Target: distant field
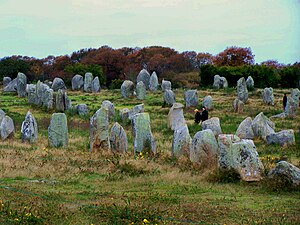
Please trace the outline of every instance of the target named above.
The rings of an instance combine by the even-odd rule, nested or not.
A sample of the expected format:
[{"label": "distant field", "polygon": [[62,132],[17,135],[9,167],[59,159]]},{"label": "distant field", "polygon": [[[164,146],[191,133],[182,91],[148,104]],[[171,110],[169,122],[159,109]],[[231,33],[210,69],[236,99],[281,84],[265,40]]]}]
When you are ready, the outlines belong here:
[{"label": "distant field", "polygon": [[[173,132],[167,128],[168,107],[162,107],[162,92],[148,93],[145,101],[134,99],[123,99],[119,90],[103,90],[96,94],[68,91],[68,95],[73,104],[86,103],[90,110],[88,118],[68,113],[69,141],[68,149],[54,149],[48,147],[47,130],[52,113],[27,104],[27,99],[20,99],[14,94],[0,92],[0,106],[15,122],[16,133],[14,140],[0,141],[0,224],[7,224],[204,224],[300,224],[300,190],[285,190],[283,185],[277,184],[278,188],[266,181],[255,183],[247,183],[228,177],[222,181],[214,179],[219,174],[196,166],[183,157],[177,160],[170,156]],[[268,117],[282,112],[282,95],[290,90],[274,89],[275,106],[263,105],[260,89],[249,93],[249,100],[242,114],[233,113],[231,102],[236,98],[235,89],[219,90],[198,90],[200,107],[203,97],[209,94],[213,97],[214,109],[209,112],[209,117],[219,117],[223,133],[234,133],[242,120],[248,116],[255,117],[261,110]],[[116,115],[114,119],[125,127],[129,143],[129,153],[124,156],[114,155],[108,151],[93,153],[89,153],[89,119],[101,105],[102,100],[109,100],[115,105]],[[156,141],[158,153],[155,157],[144,155],[134,156],[131,124],[122,124],[118,115],[121,108],[130,108],[139,103],[145,103],[145,111],[150,114],[152,132]],[[295,119],[273,119],[277,131],[284,129],[294,129],[296,140],[296,147],[281,147],[277,145],[268,146],[261,140],[254,140],[260,157],[267,171],[274,166],[277,160],[284,159],[299,167],[300,163],[300,108]],[[37,120],[39,131],[38,142],[32,145],[21,143],[20,134],[21,123],[29,109]],[[194,124],[194,108],[184,109],[184,116],[187,121],[191,137],[202,128]],[[184,103],[183,98],[184,89],[175,90],[177,102]]]}]

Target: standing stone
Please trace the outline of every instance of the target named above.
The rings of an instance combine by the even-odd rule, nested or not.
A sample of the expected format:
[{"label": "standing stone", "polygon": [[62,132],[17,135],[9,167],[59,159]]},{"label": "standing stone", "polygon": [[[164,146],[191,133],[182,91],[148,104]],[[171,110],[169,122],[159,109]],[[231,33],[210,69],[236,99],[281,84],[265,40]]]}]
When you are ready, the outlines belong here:
[{"label": "standing stone", "polygon": [[242,78],[240,78],[237,82],[237,93],[238,99],[245,103],[247,102],[248,98],[248,92],[245,79],[243,76]]},{"label": "standing stone", "polygon": [[6,92],[17,92],[17,78],[16,78],[12,80],[4,87],[3,91]]},{"label": "standing stone", "polygon": [[163,79],[162,82],[161,86],[162,90],[163,91],[167,90],[171,90],[171,82]]},{"label": "standing stone", "polygon": [[75,91],[79,91],[83,90],[84,83],[83,76],[82,76],[78,74],[76,74],[72,79],[72,90]]},{"label": "standing stone", "polygon": [[87,116],[88,114],[88,108],[86,104],[79,104],[75,106],[76,112],[81,116]]},{"label": "standing stone", "polygon": [[110,144],[112,152],[117,153],[125,154],[127,151],[127,144],[128,146],[127,136],[125,131],[121,125],[119,123],[115,122],[111,129],[109,140],[110,140]]},{"label": "standing stone", "polygon": [[50,88],[52,87],[53,82],[48,80],[45,80],[44,83],[46,85]]},{"label": "standing stone", "polygon": [[141,80],[143,82],[147,90],[148,88],[149,90],[150,79],[150,75],[149,73],[146,69],[142,69],[139,73],[137,77],[137,82],[138,84]]},{"label": "standing stone", "polygon": [[156,73],[155,71],[151,74],[149,82],[149,87],[150,91],[157,91],[158,87],[158,78]]},{"label": "standing stone", "polygon": [[54,107],[53,94],[53,90],[48,86],[45,84],[39,81],[38,80],[36,87],[36,105],[43,106],[47,108],[47,109],[51,109]]},{"label": "standing stone", "polygon": [[141,152],[149,150],[151,150],[154,155],[156,152],[156,143],[153,137],[151,130],[150,122],[150,118],[148,113],[139,113],[134,116],[132,120],[132,128],[134,140],[134,152],[135,154]]},{"label": "standing stone", "polygon": [[135,115],[139,113],[143,113],[144,111],[144,104],[140,104],[135,106],[130,110],[128,117],[131,121],[132,119]]},{"label": "standing stone", "polygon": [[209,95],[207,96],[205,96],[202,102],[202,106],[205,106],[207,110],[212,110],[213,108],[213,100],[211,96]]},{"label": "standing stone", "polygon": [[220,77],[219,75],[215,75],[214,78],[213,88],[217,89],[224,88],[228,88],[228,83],[225,77]]},{"label": "standing stone", "polygon": [[11,82],[11,78],[9,77],[3,77],[3,88],[4,88]]},{"label": "standing stone", "polygon": [[214,133],[209,129],[201,131],[200,131],[196,133],[192,140],[192,142],[190,150],[190,160],[193,162],[210,167],[210,166],[214,167],[217,166],[218,160],[218,144],[215,137]]},{"label": "standing stone", "polygon": [[101,105],[101,108],[104,108],[108,110],[108,114],[110,120],[112,118],[116,115],[115,114],[114,104],[108,100],[104,100]]},{"label": "standing stone", "polygon": [[275,133],[272,133],[266,136],[267,145],[268,144],[280,144],[282,146],[286,145],[288,146],[295,145],[295,138],[293,129],[288,129],[290,130],[283,130],[279,132]]},{"label": "standing stone", "polygon": [[186,123],[183,113],[183,108],[184,106],[180,103],[174,103],[172,107],[170,109],[168,115],[168,125],[167,123],[168,128],[171,128],[171,130],[177,130],[178,128],[183,126],[187,124]]},{"label": "standing stone", "polygon": [[137,84],[136,89],[136,93],[137,99],[142,100],[144,100],[146,97],[146,88],[143,82],[144,81],[139,81]]},{"label": "standing stone", "polygon": [[53,91],[58,91],[59,89],[66,90],[66,87],[64,81],[60,78],[56,77],[53,81],[51,89],[52,87]]},{"label": "standing stone", "polygon": [[204,130],[208,129],[212,130],[212,131],[216,137],[220,134],[222,134],[221,126],[220,125],[220,121],[218,117],[213,117],[213,118],[206,120],[202,122],[202,130]]},{"label": "standing stone", "polygon": [[[12,138],[14,135],[15,130],[13,120],[8,116],[1,110],[2,111],[0,117],[0,136],[2,140],[4,140],[8,138]],[[4,115],[2,114],[4,113]],[[2,120],[1,118],[2,116]]]},{"label": "standing stone", "polygon": [[71,108],[69,98],[68,100],[67,94],[65,90],[59,89],[55,96],[55,108],[57,112],[64,112],[64,111],[69,109]]},{"label": "standing stone", "polygon": [[22,73],[18,73],[17,78],[17,89],[18,97],[25,97],[27,94],[26,89],[27,83],[27,79],[26,75]]},{"label": "standing stone", "polygon": [[51,117],[50,124],[48,128],[48,137],[49,145],[52,147],[67,147],[68,143],[68,133],[67,118],[65,114],[63,113],[53,113]]},{"label": "standing stone", "polygon": [[0,125],[2,120],[5,116],[7,114],[1,109],[0,110]]},{"label": "standing stone", "polygon": [[243,113],[244,109],[244,102],[243,102],[237,98],[232,102],[233,109],[235,113]]},{"label": "standing stone", "polygon": [[198,95],[197,90],[189,90],[184,93],[184,100],[186,104],[186,107],[192,107],[190,106],[197,107],[198,105]]},{"label": "standing stone", "polygon": [[91,117],[90,122],[90,151],[93,152],[98,152],[102,150],[110,149],[109,134],[109,111],[105,108],[99,108],[101,109],[97,110],[95,114]]},{"label": "standing stone", "polygon": [[128,98],[134,95],[134,83],[132,82],[133,81],[125,80],[121,86],[121,93],[123,97],[124,98]]},{"label": "standing stone", "polygon": [[37,123],[33,115],[28,111],[25,117],[25,119],[22,124],[21,129],[21,136],[22,142],[27,141],[30,143],[35,143],[38,137],[38,130]]},{"label": "standing stone", "polygon": [[298,105],[296,101],[290,96],[288,96],[287,100],[287,104],[285,110],[285,114],[288,116],[286,117],[293,118],[296,116]]},{"label": "standing stone", "polygon": [[36,87],[36,85],[34,84],[29,84],[27,88],[28,96],[28,103],[31,104],[36,104],[37,100]]},{"label": "standing stone", "polygon": [[252,128],[255,136],[258,137],[259,137],[266,141],[266,138],[269,134],[274,133],[275,133],[274,128],[275,130],[275,124],[263,114],[263,111],[256,116],[252,122]]},{"label": "standing stone", "polygon": [[254,88],[254,81],[252,77],[250,76],[249,75],[246,81],[247,89],[249,90],[253,90]]},{"label": "standing stone", "polygon": [[181,155],[185,155],[188,156],[190,151],[189,150],[191,145],[192,139],[191,139],[187,125],[186,124],[182,126],[177,128],[174,132],[172,143],[172,155],[176,157],[177,158],[181,156]]},{"label": "standing stone", "polygon": [[273,90],[270,86],[270,88],[266,88],[264,89],[262,94],[263,100],[264,103],[270,105],[274,105],[274,99]]},{"label": "standing stone", "polygon": [[295,88],[297,89],[292,89],[291,94],[291,98],[294,100],[295,104],[299,106],[299,101],[300,93],[299,89]]},{"label": "standing stone", "polygon": [[261,180],[264,172],[264,167],[260,160],[255,146],[253,141],[244,139],[240,140],[237,136],[233,135],[227,135],[219,135],[218,140],[220,153],[220,157],[219,161],[220,165],[220,169],[225,170],[234,169],[240,175],[243,180],[248,181],[257,181]]},{"label": "standing stone", "polygon": [[236,136],[237,136],[242,139],[253,139],[255,136],[252,127],[252,121],[251,117],[248,117],[242,121],[238,127],[236,132]]},{"label": "standing stone", "polygon": [[101,91],[99,90],[101,89],[100,86],[100,82],[98,77],[95,77],[92,82],[92,92],[96,93]]},{"label": "standing stone", "polygon": [[92,91],[92,87],[93,77],[92,73],[87,73],[85,74],[84,83],[84,92],[86,92],[91,93]]},{"label": "standing stone", "polygon": [[123,123],[124,123],[129,120],[129,116],[130,110],[128,108],[124,108],[120,110],[119,113],[119,114],[121,118]]},{"label": "standing stone", "polygon": [[165,104],[173,106],[172,105],[176,102],[176,98],[174,92],[172,90],[168,90],[168,89],[164,91],[163,100]]}]

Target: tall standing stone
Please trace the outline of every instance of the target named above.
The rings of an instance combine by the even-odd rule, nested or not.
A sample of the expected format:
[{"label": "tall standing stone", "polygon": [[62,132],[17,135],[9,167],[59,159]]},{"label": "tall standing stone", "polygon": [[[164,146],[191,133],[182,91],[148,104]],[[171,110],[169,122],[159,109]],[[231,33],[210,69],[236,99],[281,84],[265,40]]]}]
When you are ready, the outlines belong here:
[{"label": "tall standing stone", "polygon": [[4,88],[11,82],[11,78],[9,77],[3,77],[3,88]]},{"label": "tall standing stone", "polygon": [[216,137],[220,134],[222,134],[221,126],[220,125],[220,121],[218,117],[213,117],[213,118],[206,120],[202,122],[202,130],[204,130],[208,129],[212,130],[212,131]]},{"label": "tall standing stone", "polygon": [[101,91],[99,90],[101,89],[100,86],[100,82],[98,76],[94,78],[92,82],[92,92],[96,93]]},{"label": "tall standing stone", "polygon": [[83,90],[84,81],[83,76],[82,76],[78,74],[76,74],[72,79],[72,90],[77,91]]},{"label": "tall standing stone", "polygon": [[110,119],[114,117],[115,115],[115,111],[114,104],[108,100],[104,100],[101,105],[101,108],[104,108],[108,110],[108,115]]},{"label": "tall standing stone", "polygon": [[126,80],[122,83],[121,88],[121,94],[123,97],[124,98],[128,98],[133,96],[134,94],[134,84],[133,82],[129,80]]},{"label": "tall standing stone", "polygon": [[180,103],[174,103],[172,107],[170,109],[168,115],[168,125],[167,123],[168,128],[171,128],[171,130],[175,130],[182,126],[186,125],[186,122],[183,113],[183,108],[184,106]]},{"label": "tall standing stone", "polygon": [[37,123],[33,115],[28,111],[25,117],[25,119],[22,124],[21,129],[21,136],[22,142],[27,141],[30,143],[35,143],[38,137],[38,128]]},{"label": "tall standing stone", "polygon": [[299,101],[300,93],[299,89],[295,88],[297,89],[292,89],[291,94],[291,98],[294,100],[295,104],[299,106]]},{"label": "tall standing stone", "polygon": [[0,136],[2,140],[4,140],[8,138],[12,138],[14,135],[15,130],[13,120],[8,116],[2,113],[4,111],[0,110],[2,111],[0,117]]},{"label": "tall standing stone", "polygon": [[172,90],[168,90],[168,89],[164,91],[163,100],[165,104],[173,106],[172,105],[176,102],[176,98],[174,92]]},{"label": "tall standing stone", "polygon": [[212,110],[213,108],[213,100],[211,96],[209,95],[207,96],[205,96],[202,102],[202,106],[205,106],[207,110]]},{"label": "tall standing stone", "polygon": [[186,107],[192,107],[190,106],[197,107],[198,105],[198,94],[197,90],[189,90],[184,93],[184,100],[186,104]]},{"label": "tall standing stone", "polygon": [[161,86],[162,90],[163,91],[167,90],[171,90],[171,82],[163,79],[162,82]]},{"label": "tall standing stone", "polygon": [[288,96],[287,100],[287,104],[285,110],[285,114],[288,116],[286,117],[293,118],[296,116],[298,105],[296,101],[290,96]]},{"label": "tall standing stone", "polygon": [[18,97],[25,97],[27,94],[26,89],[27,83],[27,79],[26,75],[22,73],[18,73],[17,78],[17,89]]},{"label": "tall standing stone", "polygon": [[72,108],[71,102],[68,98],[67,93],[65,90],[59,89],[57,93],[55,93],[55,108],[57,112],[65,112],[63,111],[68,110]]},{"label": "tall standing stone", "polygon": [[143,82],[144,81],[139,81],[137,84],[136,89],[136,93],[137,99],[142,100],[144,100],[146,97],[146,87]]},{"label": "tall standing stone", "polygon": [[254,81],[252,77],[250,76],[249,75],[246,81],[247,89],[249,90],[253,90],[254,88]]},{"label": "tall standing stone", "polygon": [[176,157],[177,158],[183,155],[189,156],[190,148],[192,140],[190,136],[188,128],[186,124],[182,126],[177,128],[174,132],[172,143],[172,155]]},{"label": "tall standing stone", "polygon": [[150,79],[150,75],[149,73],[146,69],[142,69],[139,73],[137,77],[137,82],[138,84],[141,80],[143,82],[147,90],[148,88],[149,90]]},{"label": "tall standing stone", "polygon": [[127,146],[128,144],[126,132],[120,124],[116,122],[112,127],[111,130],[109,139],[112,152],[117,153],[125,154],[127,151]]},{"label": "tall standing stone", "polygon": [[36,104],[37,102],[36,86],[35,84],[29,84],[27,88],[28,96],[28,103],[31,104]]},{"label": "tall standing stone", "polygon": [[243,76],[242,78],[240,78],[237,82],[237,93],[238,99],[245,103],[247,102],[248,98],[248,92],[245,79]]},{"label": "tall standing stone", "polygon": [[52,87],[53,91],[58,91],[59,89],[66,90],[66,87],[64,81],[60,78],[56,77],[53,81],[51,89]]},{"label": "tall standing stone", "polygon": [[92,73],[87,73],[85,74],[84,83],[84,91],[90,93],[92,92],[92,87],[93,77]]},{"label": "tall standing stone", "polygon": [[252,124],[252,128],[255,136],[258,137],[259,137],[266,141],[266,138],[269,134],[274,133],[275,133],[274,128],[275,130],[275,124],[261,112],[253,119]]},{"label": "tall standing stone", "polygon": [[50,124],[48,128],[48,137],[49,145],[52,147],[67,147],[68,143],[68,133],[67,118],[65,114],[63,113],[53,113],[51,117]]},{"label": "tall standing stone", "polygon": [[273,90],[270,86],[270,88],[266,88],[264,89],[262,94],[263,102],[266,104],[270,105],[274,105],[274,99]]},{"label": "tall standing stone", "polygon": [[157,91],[158,87],[158,78],[156,73],[155,71],[151,74],[149,82],[149,90],[153,92],[153,91]]}]

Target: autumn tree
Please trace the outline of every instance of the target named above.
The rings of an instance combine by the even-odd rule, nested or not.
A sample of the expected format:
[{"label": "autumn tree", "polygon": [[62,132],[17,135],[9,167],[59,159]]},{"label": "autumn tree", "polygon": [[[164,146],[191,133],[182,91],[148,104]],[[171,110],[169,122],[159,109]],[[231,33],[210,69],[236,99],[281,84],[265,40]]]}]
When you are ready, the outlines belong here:
[{"label": "autumn tree", "polygon": [[254,54],[253,56],[250,46],[249,48],[245,48],[233,46],[234,47],[229,47],[227,48],[223,51],[218,54],[214,57],[213,63],[218,66],[236,66],[249,65],[253,65],[254,63]]},{"label": "autumn tree", "polygon": [[199,68],[204,65],[211,64],[213,63],[213,55],[209,53],[205,53],[201,52],[197,54],[196,59],[197,63],[197,67]]}]

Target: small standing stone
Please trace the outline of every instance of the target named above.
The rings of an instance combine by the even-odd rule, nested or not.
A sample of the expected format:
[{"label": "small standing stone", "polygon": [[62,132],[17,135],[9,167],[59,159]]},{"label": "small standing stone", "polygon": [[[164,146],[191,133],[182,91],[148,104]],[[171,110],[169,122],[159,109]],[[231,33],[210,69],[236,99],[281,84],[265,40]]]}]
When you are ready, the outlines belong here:
[{"label": "small standing stone", "polygon": [[15,130],[13,120],[8,116],[2,113],[5,113],[1,110],[2,111],[0,117],[0,136],[2,140],[4,140],[8,138],[12,138],[14,135]]},{"label": "small standing stone", "polygon": [[129,116],[130,110],[128,108],[124,108],[120,110],[119,113],[119,114],[121,118],[123,123],[124,123],[129,120]]},{"label": "small standing stone", "polygon": [[244,102],[243,102],[237,98],[232,102],[233,109],[235,113],[243,113],[244,109]]},{"label": "small standing stone", "polygon": [[117,153],[125,154],[127,151],[127,146],[128,144],[126,132],[120,124],[116,122],[112,127],[111,129],[110,136],[110,144],[112,152]]},{"label": "small standing stone", "polygon": [[144,100],[146,97],[146,87],[143,82],[144,81],[139,81],[137,84],[136,89],[136,93],[137,99],[142,100]]},{"label": "small standing stone", "polygon": [[126,80],[125,80],[121,86],[121,93],[123,97],[124,98],[128,98],[133,96],[134,94],[134,83],[132,81]]},{"label": "small standing stone", "polygon": [[287,104],[285,110],[285,114],[288,116],[286,117],[293,118],[296,116],[298,105],[296,101],[290,96],[288,96]]},{"label": "small standing stone", "polygon": [[177,158],[181,156],[181,155],[185,155],[188,156],[190,151],[189,151],[192,140],[190,136],[189,131],[187,125],[183,125],[183,126],[177,128],[174,132],[172,143],[172,155],[176,157]]},{"label": "small standing stone", "polygon": [[55,108],[57,112],[64,112],[64,111],[72,108],[71,102],[69,100],[67,94],[65,90],[59,89],[57,93],[55,93]]},{"label": "small standing stone", "polygon": [[92,82],[92,92],[96,93],[101,91],[99,90],[101,89],[100,86],[100,82],[98,77],[95,77]]},{"label": "small standing stone", "polygon": [[108,115],[110,119],[114,117],[115,115],[115,111],[114,104],[108,100],[104,100],[101,105],[101,108],[104,108],[108,110]]},{"label": "small standing stone", "polygon": [[202,102],[202,106],[205,106],[207,110],[212,110],[213,108],[213,100],[211,96],[209,95],[207,96],[205,96]]},{"label": "small standing stone", "polygon": [[247,102],[248,98],[248,92],[245,79],[243,76],[242,78],[240,78],[237,82],[237,93],[238,99],[245,103]]},{"label": "small standing stone", "polygon": [[228,83],[225,77],[220,77],[219,75],[215,75],[214,78],[213,88],[217,89],[226,88],[228,87]]},{"label": "small standing stone", "polygon": [[250,76],[249,75],[246,81],[247,89],[249,90],[253,90],[254,88],[254,81],[252,77]]},{"label": "small standing stone", "polygon": [[220,134],[222,134],[221,126],[220,125],[220,121],[218,117],[213,117],[213,118],[206,120],[202,122],[202,130],[204,130],[208,129],[212,130],[212,131],[216,137]]},{"label": "small standing stone", "polygon": [[22,124],[21,129],[21,136],[22,142],[27,141],[30,143],[35,143],[38,137],[38,130],[37,123],[33,115],[32,115],[29,110],[26,115],[25,119]]},{"label": "small standing stone", "polygon": [[142,69],[139,73],[137,77],[137,82],[138,84],[141,80],[144,84],[146,89],[149,89],[150,80],[150,76],[149,72],[145,69]]},{"label": "small standing stone", "polygon": [[172,105],[176,102],[176,98],[174,92],[172,90],[168,90],[168,89],[164,91],[163,100],[165,104],[173,106]]},{"label": "small standing stone", "polygon": [[150,91],[157,91],[158,87],[158,78],[156,72],[154,71],[151,75],[150,77],[149,86]]},{"label": "small standing stone", "polygon": [[275,130],[275,124],[262,113],[264,112],[261,112],[253,119],[252,124],[252,128],[255,136],[258,137],[259,137],[266,141],[266,138],[269,134],[274,133],[275,133],[274,128]]},{"label": "small standing stone", "polygon": [[79,104],[75,106],[75,108],[77,112],[80,116],[87,116],[88,114],[88,108],[86,104]]},{"label": "small standing stone", "polygon": [[72,79],[72,90],[77,91],[82,91],[83,89],[84,82],[83,78],[84,77],[78,74],[76,74]]},{"label": "small standing stone", "polygon": [[142,103],[143,104],[135,105],[130,111],[128,117],[131,121],[132,119],[135,115],[139,113],[143,113],[144,111],[144,104]]},{"label": "small standing stone", "polygon": [[270,86],[270,88],[266,88],[264,89],[262,94],[263,100],[264,103],[270,105],[274,105],[274,99],[273,90]]},{"label": "small standing stone", "polygon": [[11,82],[11,78],[9,77],[3,77],[3,88],[4,88]]},{"label": "small standing stone", "polygon": [[172,107],[170,109],[168,115],[168,128],[171,128],[171,130],[177,130],[178,128],[183,126],[187,124],[186,123],[183,113],[183,108],[184,106],[180,103],[174,103]]},{"label": "small standing stone", "polygon": [[87,73],[85,74],[84,83],[84,92],[86,92],[91,93],[92,91],[92,87],[93,77],[92,73]]},{"label": "small standing stone", "polygon": [[67,147],[68,143],[68,133],[67,118],[65,114],[63,113],[53,113],[51,117],[50,124],[48,128],[48,137],[49,145],[52,147]]},{"label": "small standing stone", "polygon": [[167,90],[171,90],[171,82],[163,79],[162,82],[161,86],[162,90],[163,91]]},{"label": "small standing stone", "polygon": [[255,136],[252,127],[252,121],[251,117],[248,117],[242,121],[238,127],[236,132],[236,136],[237,136],[242,139],[253,139]]},{"label": "small standing stone", "polygon": [[17,78],[16,78],[12,80],[4,87],[3,91],[6,92],[17,92]]},{"label": "small standing stone", "polygon": [[28,103],[31,104],[36,104],[37,100],[36,87],[36,85],[34,84],[29,84],[27,88],[28,96]]},{"label": "small standing stone", "polygon": [[52,87],[53,91],[58,91],[60,89],[66,90],[66,87],[64,81],[60,78],[56,77],[53,81],[51,89]]},{"label": "small standing stone", "polygon": [[186,104],[186,107],[192,107],[190,106],[197,107],[198,105],[198,95],[197,90],[189,90],[184,93],[184,100]]}]

